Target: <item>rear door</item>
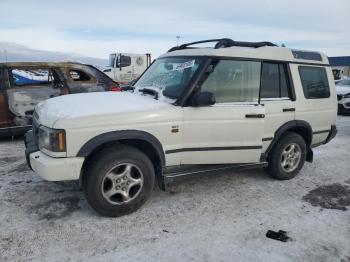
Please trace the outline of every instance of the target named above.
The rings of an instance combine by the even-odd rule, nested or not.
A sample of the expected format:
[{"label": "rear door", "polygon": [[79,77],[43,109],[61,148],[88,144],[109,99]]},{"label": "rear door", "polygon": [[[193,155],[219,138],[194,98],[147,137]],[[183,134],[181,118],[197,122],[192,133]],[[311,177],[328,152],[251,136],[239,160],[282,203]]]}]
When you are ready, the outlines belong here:
[{"label": "rear door", "polygon": [[173,153],[180,153],[181,164],[214,164],[237,163],[252,163],[260,161],[264,124],[265,108],[258,103],[259,98],[261,62],[255,61],[223,60],[215,60],[208,68],[203,81],[200,87],[201,91],[212,92],[215,96],[216,102],[213,106],[201,107],[184,107],[184,121],[183,148]]},{"label": "rear door", "polygon": [[10,88],[6,90],[8,101],[8,105],[11,116],[10,117],[10,127],[30,127],[32,120],[32,115],[34,108],[38,103],[47,99],[61,95],[60,85],[55,84],[58,77],[54,70],[47,68],[24,68],[13,68],[9,69],[10,84]]},{"label": "rear door", "polygon": [[312,126],[313,135],[312,144],[316,144],[323,143],[329,134],[331,129],[331,125],[335,125],[337,114],[337,97],[332,72],[330,67],[307,65],[300,65],[294,64],[292,70],[297,87],[296,89],[297,101],[297,107],[296,116],[298,119],[302,119],[308,122]]},{"label": "rear door", "polygon": [[261,103],[265,105],[266,114],[263,141],[263,151],[265,151],[271,142],[277,129],[287,122],[295,119],[295,101],[291,86],[290,78],[288,72],[288,68],[286,63],[268,62],[263,62],[262,67],[261,92]]}]

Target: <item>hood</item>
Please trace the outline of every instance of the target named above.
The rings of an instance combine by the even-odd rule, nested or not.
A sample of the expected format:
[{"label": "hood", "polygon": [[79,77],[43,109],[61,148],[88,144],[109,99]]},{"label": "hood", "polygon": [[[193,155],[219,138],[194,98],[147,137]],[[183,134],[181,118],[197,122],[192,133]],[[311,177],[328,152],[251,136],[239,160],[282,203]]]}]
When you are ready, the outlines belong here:
[{"label": "hood", "polygon": [[66,95],[52,98],[38,104],[35,110],[39,123],[48,127],[53,127],[56,121],[61,119],[86,117],[113,114],[133,112],[140,112],[158,110],[161,108],[172,106],[171,104],[156,100],[153,97],[136,94],[128,92],[95,92],[93,93],[86,93]]},{"label": "hood", "polygon": [[336,85],[336,91],[338,95],[344,95],[350,93],[350,86],[348,85]]}]

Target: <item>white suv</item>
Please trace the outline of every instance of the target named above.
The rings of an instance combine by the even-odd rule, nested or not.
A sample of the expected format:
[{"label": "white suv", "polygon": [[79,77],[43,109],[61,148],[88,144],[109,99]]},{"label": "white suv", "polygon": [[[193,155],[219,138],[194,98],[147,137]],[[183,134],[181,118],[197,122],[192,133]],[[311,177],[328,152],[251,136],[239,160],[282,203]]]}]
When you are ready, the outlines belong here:
[{"label": "white suv", "polygon": [[336,89],[338,101],[338,113],[343,114],[349,114],[350,112],[350,79],[341,79],[343,80],[339,80],[336,85]]},{"label": "white suv", "polygon": [[[167,179],[181,175],[232,168],[263,167],[273,177],[279,179],[290,179],[297,175],[306,160],[311,162],[313,158],[312,148],[330,141],[336,134],[337,97],[331,69],[324,54],[278,47],[268,42],[237,42],[230,39],[216,39],[186,44],[173,48],[154,61],[129,91],[117,93],[113,92],[80,94],[57,97],[39,104],[34,111],[33,130],[28,132],[25,138],[27,159],[30,167],[43,178],[50,181],[69,180],[79,180],[86,191],[87,200],[98,213],[107,216],[120,216],[136,210],[149,198],[156,180],[161,189],[165,189]],[[214,48],[194,48],[193,44],[217,42]]]}]

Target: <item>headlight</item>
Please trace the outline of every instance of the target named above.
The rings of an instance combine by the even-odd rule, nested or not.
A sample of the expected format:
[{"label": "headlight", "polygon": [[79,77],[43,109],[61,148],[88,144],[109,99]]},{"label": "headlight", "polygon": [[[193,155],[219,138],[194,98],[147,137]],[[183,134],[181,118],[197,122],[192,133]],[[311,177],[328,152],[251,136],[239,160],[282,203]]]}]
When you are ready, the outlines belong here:
[{"label": "headlight", "polygon": [[56,129],[48,128],[44,126],[40,126],[39,128],[38,137],[39,149],[44,151],[55,152],[66,152],[66,141],[65,130],[61,129]]},{"label": "headlight", "polygon": [[350,98],[350,93],[346,94],[342,97],[345,98]]}]

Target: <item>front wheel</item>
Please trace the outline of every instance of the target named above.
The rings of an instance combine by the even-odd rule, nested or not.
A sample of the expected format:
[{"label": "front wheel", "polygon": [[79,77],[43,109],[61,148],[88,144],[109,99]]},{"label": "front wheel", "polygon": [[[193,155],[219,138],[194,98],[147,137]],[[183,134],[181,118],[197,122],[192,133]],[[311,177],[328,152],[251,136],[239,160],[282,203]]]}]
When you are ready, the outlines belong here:
[{"label": "front wheel", "polygon": [[306,156],[306,145],[304,139],[299,134],[292,132],[287,132],[277,143],[272,150],[270,155],[268,159],[268,166],[266,170],[271,176],[277,179],[281,180],[285,180],[293,178],[298,174],[300,170],[303,166],[305,162]]},{"label": "front wheel", "polygon": [[128,214],[136,210],[143,205],[152,193],[155,176],[154,168],[151,162],[147,156],[136,148],[121,145],[116,148],[107,148],[101,151],[89,161],[92,161],[88,164],[87,177],[85,188],[87,199],[92,208],[103,216],[116,217]]}]

